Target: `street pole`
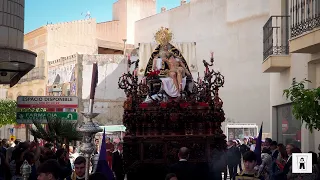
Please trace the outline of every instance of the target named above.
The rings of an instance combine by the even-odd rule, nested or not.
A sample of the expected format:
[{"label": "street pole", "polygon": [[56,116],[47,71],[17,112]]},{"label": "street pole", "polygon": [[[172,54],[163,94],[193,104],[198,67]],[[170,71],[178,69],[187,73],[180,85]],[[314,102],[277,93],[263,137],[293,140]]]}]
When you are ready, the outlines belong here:
[{"label": "street pole", "polygon": [[123,55],[125,55],[126,51],[126,43],[127,39],[123,39],[124,45]]}]

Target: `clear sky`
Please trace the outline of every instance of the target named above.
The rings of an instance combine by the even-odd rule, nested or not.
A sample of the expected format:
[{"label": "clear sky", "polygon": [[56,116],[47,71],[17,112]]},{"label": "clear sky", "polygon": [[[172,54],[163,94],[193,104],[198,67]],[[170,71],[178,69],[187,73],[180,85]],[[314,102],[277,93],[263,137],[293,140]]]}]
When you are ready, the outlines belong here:
[{"label": "clear sky", "polygon": [[[85,15],[89,10],[92,18],[94,18],[99,22],[108,21],[112,20],[112,4],[118,0],[25,0],[25,28],[24,32],[27,33],[48,23],[55,23],[72,21],[77,20],[84,19]],[[157,0],[157,12],[160,12],[161,7],[165,7],[169,9],[176,7],[180,5],[180,0]],[[188,3],[191,0],[187,0]]]}]

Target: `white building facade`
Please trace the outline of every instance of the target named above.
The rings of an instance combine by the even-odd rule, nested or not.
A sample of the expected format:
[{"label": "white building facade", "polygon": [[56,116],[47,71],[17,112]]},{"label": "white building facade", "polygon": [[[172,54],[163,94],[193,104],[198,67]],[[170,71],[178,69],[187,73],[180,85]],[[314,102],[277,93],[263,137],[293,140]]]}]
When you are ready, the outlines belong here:
[{"label": "white building facade", "polygon": [[296,1],[286,0],[270,0],[271,5],[270,14],[270,18],[263,27],[264,31],[263,39],[264,49],[264,54],[262,66],[262,72],[270,74],[270,104],[272,108],[270,110],[270,116],[272,128],[270,132],[274,138],[283,143],[297,143],[303,152],[313,151],[318,153],[318,146],[320,143],[320,132],[315,130],[312,134],[299,120],[296,120],[292,114],[292,108],[291,104],[283,95],[283,90],[289,88],[294,78],[299,82],[306,78],[313,83],[306,84],[306,88],[317,88],[320,84],[320,24],[319,20],[320,14],[320,0],[304,1],[300,0]]},{"label": "white building facade", "polygon": [[[178,7],[138,21],[135,24],[135,44],[136,46],[154,42],[154,33],[162,26],[170,29],[174,33],[173,43],[182,43],[195,42],[196,46],[196,70],[191,70],[195,79],[198,71],[202,74],[204,70],[202,62],[203,59],[209,60],[211,51],[214,52],[215,63],[214,68],[219,69],[225,77],[226,84],[220,91],[220,95],[222,99],[227,121],[223,124],[222,130],[227,123],[255,123],[260,127],[261,123],[264,122],[263,132],[271,132],[270,115],[270,78],[268,74],[261,73],[261,63],[263,46],[262,45],[262,27],[269,17],[269,2],[264,0],[245,0],[240,2],[236,0],[195,0]],[[142,65],[148,59],[139,57]]]}]

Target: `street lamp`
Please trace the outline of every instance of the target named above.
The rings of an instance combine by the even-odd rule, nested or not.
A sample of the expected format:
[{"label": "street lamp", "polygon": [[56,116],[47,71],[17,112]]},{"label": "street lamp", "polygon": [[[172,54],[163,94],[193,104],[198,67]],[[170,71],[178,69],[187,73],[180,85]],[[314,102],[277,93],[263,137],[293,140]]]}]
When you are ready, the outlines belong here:
[{"label": "street lamp", "polygon": [[27,161],[25,160],[20,168],[20,173],[21,173],[24,180],[27,180],[29,177],[31,173],[31,169],[32,171],[31,167]]}]

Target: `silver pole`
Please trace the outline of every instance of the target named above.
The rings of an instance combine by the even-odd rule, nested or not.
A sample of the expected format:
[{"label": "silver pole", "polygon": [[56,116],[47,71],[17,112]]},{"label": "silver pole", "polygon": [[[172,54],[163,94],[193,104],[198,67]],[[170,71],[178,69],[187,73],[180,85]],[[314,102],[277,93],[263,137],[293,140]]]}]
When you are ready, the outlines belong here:
[{"label": "silver pole", "polygon": [[[89,113],[92,114],[93,112],[93,107],[94,101],[95,100],[91,99],[89,101]],[[93,120],[91,119],[90,119],[91,121]]]}]

